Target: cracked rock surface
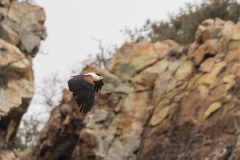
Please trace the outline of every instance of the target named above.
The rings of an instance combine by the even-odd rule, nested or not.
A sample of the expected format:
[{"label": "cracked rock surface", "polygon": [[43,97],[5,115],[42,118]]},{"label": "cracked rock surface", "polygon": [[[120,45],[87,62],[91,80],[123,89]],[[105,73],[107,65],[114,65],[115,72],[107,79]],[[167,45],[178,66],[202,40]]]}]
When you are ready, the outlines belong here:
[{"label": "cracked rock surface", "polygon": [[95,71],[103,75],[105,84],[102,90],[96,94],[96,100],[90,113],[86,115],[79,113],[77,106],[68,89],[64,89],[61,104],[52,110],[50,118],[40,135],[37,144],[32,148],[27,157],[44,160],[49,159],[70,159],[75,160],[79,159],[86,160],[94,159],[111,160],[136,160],[161,159],[206,159],[226,159],[232,156],[239,160],[240,154],[239,150],[240,145],[235,134],[237,129],[235,124],[240,124],[240,71],[240,22],[235,23],[217,18],[204,20],[196,32],[196,38],[194,42],[184,47],[170,39],[152,44],[145,42],[134,44],[125,43],[112,57],[105,68],[101,69],[86,65],[82,72]]},{"label": "cracked rock surface", "polygon": [[14,142],[19,124],[23,115],[27,110],[32,99],[35,88],[34,87],[34,79],[32,67],[32,59],[37,53],[39,49],[41,40],[46,39],[46,29],[44,25],[45,15],[43,8],[21,2],[10,0],[1,0],[0,3],[0,159],[6,160],[11,160],[16,158],[16,154],[13,152]]}]

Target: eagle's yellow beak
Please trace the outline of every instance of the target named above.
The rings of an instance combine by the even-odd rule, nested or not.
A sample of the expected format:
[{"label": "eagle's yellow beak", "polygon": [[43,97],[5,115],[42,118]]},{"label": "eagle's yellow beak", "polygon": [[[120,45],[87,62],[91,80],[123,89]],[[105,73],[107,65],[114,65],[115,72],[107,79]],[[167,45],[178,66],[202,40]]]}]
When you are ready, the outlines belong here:
[{"label": "eagle's yellow beak", "polygon": [[101,81],[102,79],[104,78],[100,76]]}]

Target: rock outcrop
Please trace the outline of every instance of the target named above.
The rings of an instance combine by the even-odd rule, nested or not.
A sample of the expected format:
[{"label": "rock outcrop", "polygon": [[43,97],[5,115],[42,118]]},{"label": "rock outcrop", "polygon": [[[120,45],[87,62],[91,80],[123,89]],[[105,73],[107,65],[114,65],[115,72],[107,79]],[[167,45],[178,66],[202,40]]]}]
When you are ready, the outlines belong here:
[{"label": "rock outcrop", "polygon": [[94,71],[103,74],[105,84],[102,90],[96,94],[96,101],[91,112],[86,115],[79,113],[77,106],[68,89],[63,90],[63,99],[60,105],[53,109],[49,120],[40,135],[36,146],[34,146],[25,158],[42,160],[53,159],[76,159],[88,160],[92,159],[117,160],[129,160],[168,159],[226,159],[231,158],[240,159],[240,144],[238,140],[240,121],[240,112],[239,108],[240,100],[240,21],[236,24],[216,18],[203,21],[196,32],[196,41],[184,47],[171,40],[166,40],[152,44],[147,42],[133,44],[125,43],[114,55],[104,69],[87,66],[82,72]]},{"label": "rock outcrop", "polygon": [[26,111],[32,99],[34,91],[34,80],[32,68],[32,59],[38,51],[40,46],[40,41],[46,39],[46,30],[44,26],[45,16],[43,9],[39,7],[21,2],[6,0],[0,1],[0,152],[5,154],[0,154],[0,158],[5,159],[2,156],[8,157],[7,152],[10,158],[12,153],[8,149],[12,149],[17,130],[22,116]]}]

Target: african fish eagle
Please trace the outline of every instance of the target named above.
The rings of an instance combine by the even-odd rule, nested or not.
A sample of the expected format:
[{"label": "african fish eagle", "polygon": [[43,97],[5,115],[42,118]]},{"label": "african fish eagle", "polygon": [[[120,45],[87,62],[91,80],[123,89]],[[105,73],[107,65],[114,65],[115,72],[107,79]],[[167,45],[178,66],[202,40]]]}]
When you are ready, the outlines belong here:
[{"label": "african fish eagle", "polygon": [[74,96],[79,108],[81,113],[82,111],[85,113],[89,112],[94,102],[95,97],[94,92],[98,92],[98,90],[102,90],[101,89],[104,84],[102,80],[103,80],[103,78],[100,74],[91,72],[89,73],[87,73],[74,76],[68,81],[69,90],[72,92],[73,92],[73,96]]}]

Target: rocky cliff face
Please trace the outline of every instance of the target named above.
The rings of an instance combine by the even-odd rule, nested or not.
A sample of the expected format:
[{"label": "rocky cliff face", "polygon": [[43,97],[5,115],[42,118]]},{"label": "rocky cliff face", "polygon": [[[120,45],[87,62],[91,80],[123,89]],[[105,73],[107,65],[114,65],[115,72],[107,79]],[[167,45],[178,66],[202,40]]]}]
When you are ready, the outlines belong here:
[{"label": "rocky cliff face", "polygon": [[134,44],[125,43],[115,54],[104,69],[87,66],[82,72],[94,71],[103,74],[105,84],[101,92],[96,95],[96,100],[91,113],[84,115],[80,113],[68,89],[64,89],[61,104],[52,110],[51,116],[41,134],[36,146],[25,155],[23,159],[37,159],[41,160],[54,159],[76,159],[88,160],[92,159],[117,160],[125,160],[174,159],[227,159],[231,157],[236,159],[240,157],[238,137],[239,133],[238,125],[240,125],[240,112],[239,108],[240,100],[240,28],[240,21],[236,24],[216,18],[203,21],[196,32],[196,40],[185,48],[170,39],[152,44],[146,42]]},{"label": "rocky cliff face", "polygon": [[38,51],[40,46],[40,41],[46,39],[46,30],[44,26],[45,16],[44,12],[42,8],[21,2],[6,0],[2,0],[0,3],[0,120],[0,152],[5,154],[0,154],[0,159],[7,159],[7,153],[13,154],[7,149],[11,149],[15,138],[18,126],[21,120],[22,115],[26,112],[32,98],[34,91],[34,86],[33,82],[34,80],[32,68],[32,59]]}]

